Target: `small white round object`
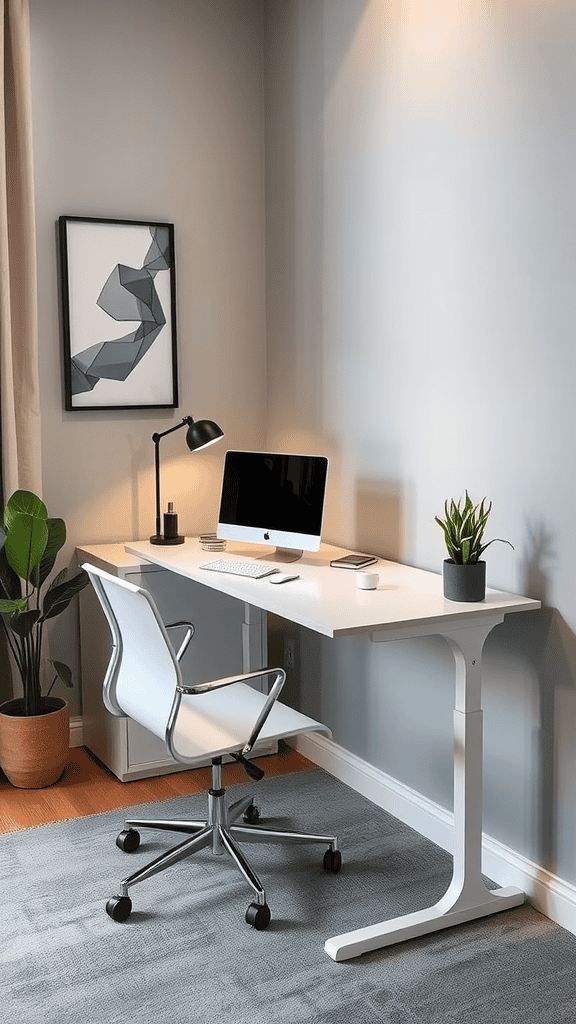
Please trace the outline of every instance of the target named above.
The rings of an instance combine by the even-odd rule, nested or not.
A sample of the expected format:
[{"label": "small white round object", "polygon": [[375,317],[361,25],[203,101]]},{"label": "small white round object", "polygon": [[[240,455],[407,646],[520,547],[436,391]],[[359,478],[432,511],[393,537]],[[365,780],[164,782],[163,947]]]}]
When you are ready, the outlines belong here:
[{"label": "small white round object", "polygon": [[356,577],[358,589],[365,590],[372,590],[377,588],[379,580],[379,574],[374,572],[357,572]]}]

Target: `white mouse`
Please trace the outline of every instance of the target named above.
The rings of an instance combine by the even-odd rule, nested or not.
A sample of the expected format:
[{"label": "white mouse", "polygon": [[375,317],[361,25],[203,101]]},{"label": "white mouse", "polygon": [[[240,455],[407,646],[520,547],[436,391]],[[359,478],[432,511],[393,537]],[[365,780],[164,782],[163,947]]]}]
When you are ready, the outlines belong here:
[{"label": "white mouse", "polygon": [[275,573],[269,577],[269,582],[275,584],[280,584],[294,580],[299,578],[299,574],[283,573]]}]

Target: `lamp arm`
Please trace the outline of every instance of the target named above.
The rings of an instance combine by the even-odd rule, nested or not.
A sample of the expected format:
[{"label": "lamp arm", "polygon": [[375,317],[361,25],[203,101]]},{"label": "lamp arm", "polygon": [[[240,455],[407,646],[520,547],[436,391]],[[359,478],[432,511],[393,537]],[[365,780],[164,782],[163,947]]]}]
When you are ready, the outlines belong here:
[{"label": "lamp arm", "polygon": [[194,422],[191,416],[183,417],[182,421],[174,426],[160,433],[155,433],[152,435],[152,439],[155,444],[159,442],[161,438],[181,428],[186,425],[190,425]]}]

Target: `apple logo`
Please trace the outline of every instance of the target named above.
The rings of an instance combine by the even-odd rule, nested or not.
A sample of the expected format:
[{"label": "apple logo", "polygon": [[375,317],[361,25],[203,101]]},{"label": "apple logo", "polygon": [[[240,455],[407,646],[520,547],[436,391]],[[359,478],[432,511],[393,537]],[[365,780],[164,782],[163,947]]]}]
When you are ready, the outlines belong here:
[{"label": "apple logo", "polygon": [[270,538],[269,532],[265,532],[264,535],[264,540],[269,540]]}]

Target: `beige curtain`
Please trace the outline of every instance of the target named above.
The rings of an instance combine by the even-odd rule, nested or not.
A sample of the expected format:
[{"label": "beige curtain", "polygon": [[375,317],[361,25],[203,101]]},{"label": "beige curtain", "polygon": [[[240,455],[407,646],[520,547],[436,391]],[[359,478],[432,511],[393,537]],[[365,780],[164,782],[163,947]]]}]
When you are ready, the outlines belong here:
[{"label": "beige curtain", "polygon": [[4,150],[0,164],[1,185],[0,192],[0,390],[3,488],[5,499],[19,487],[41,492],[40,412],[38,366],[36,254],[32,148],[29,19],[28,0],[1,0],[3,9],[3,64],[2,145]]},{"label": "beige curtain", "polygon": [[[21,487],[41,494],[40,411],[38,365],[36,257],[32,149],[29,10],[27,0],[0,0],[2,7],[3,101],[1,105],[0,204],[0,409],[2,464],[2,487],[4,500]],[[6,652],[0,648],[0,699],[9,694],[9,674]]]}]

